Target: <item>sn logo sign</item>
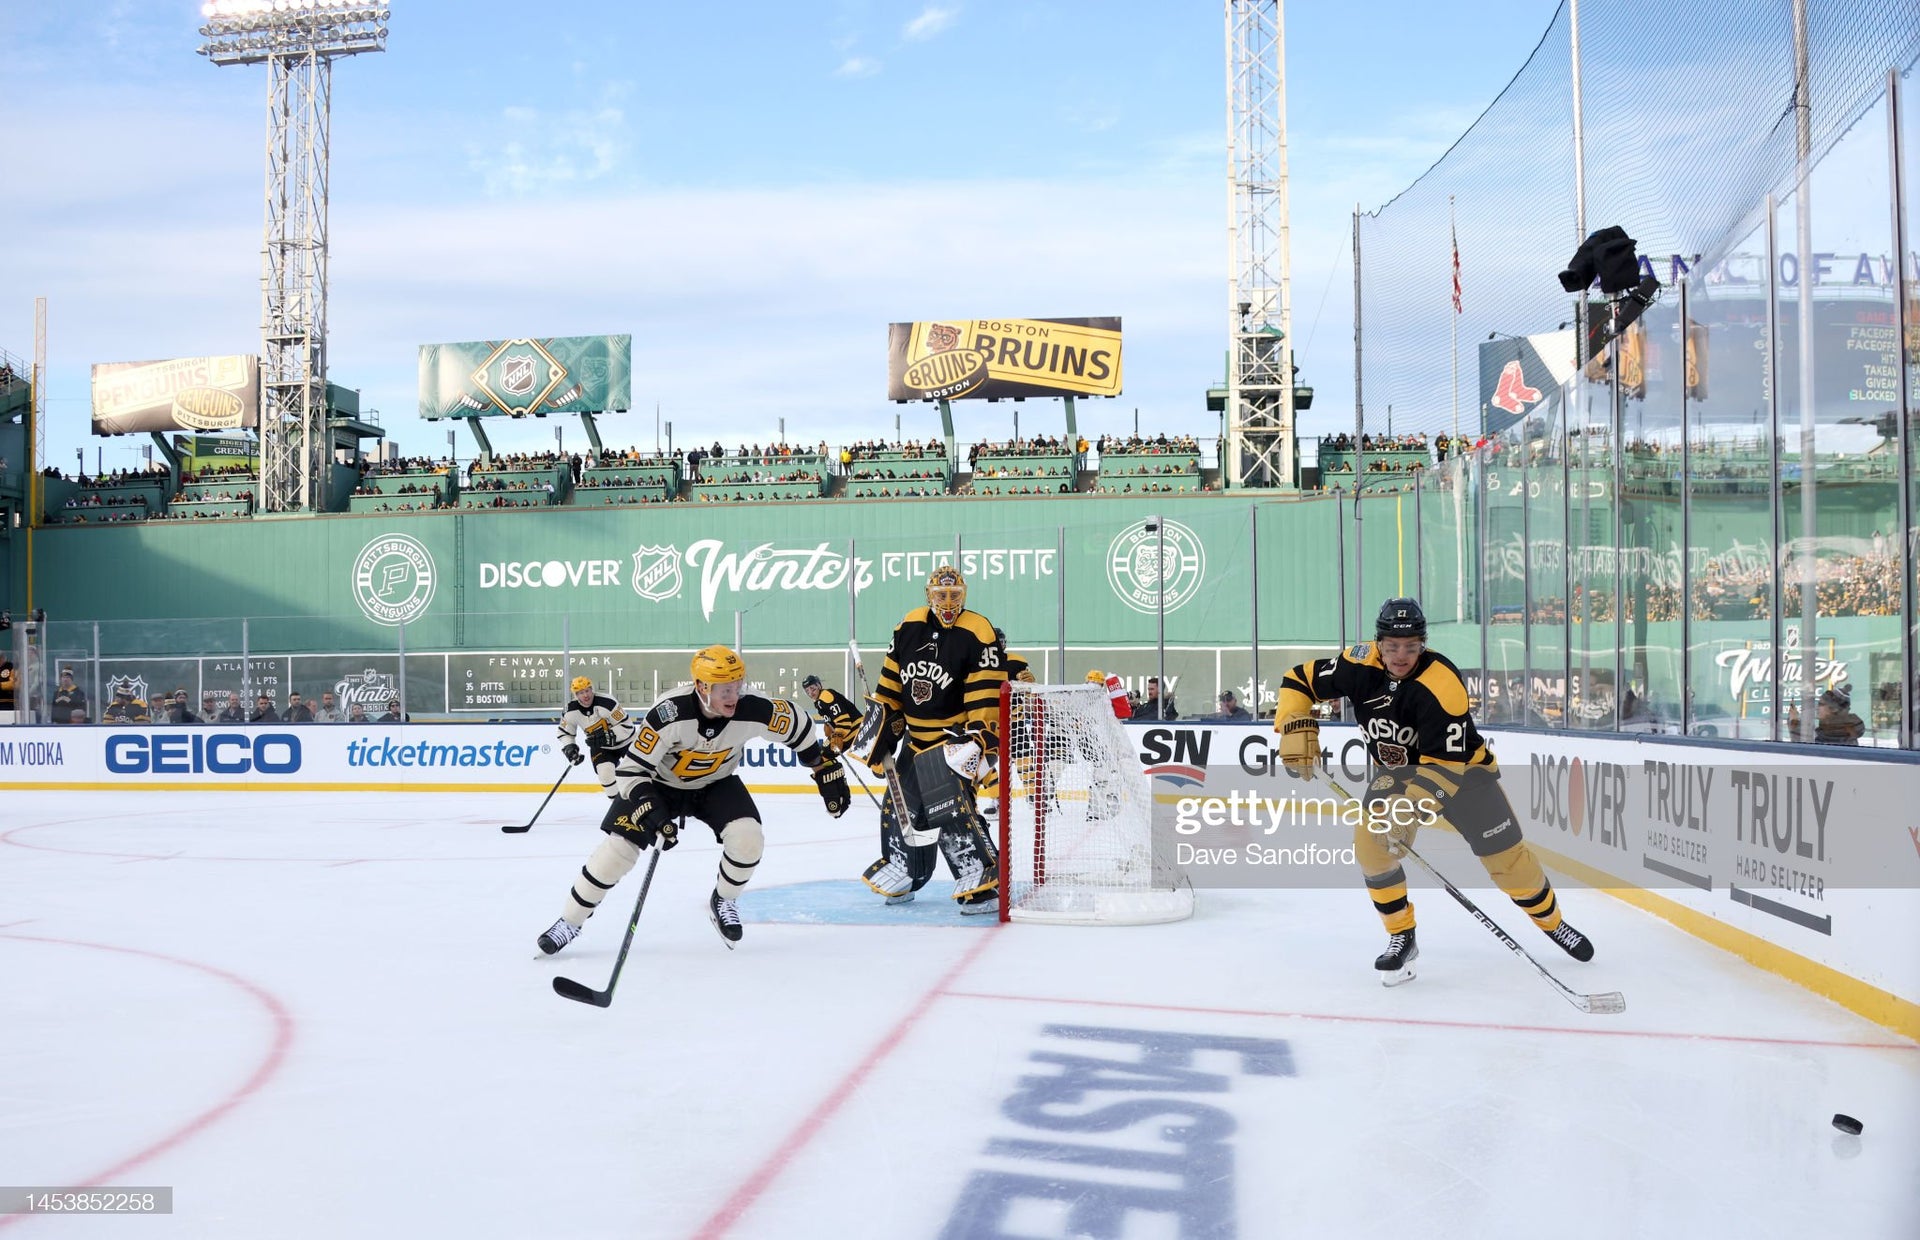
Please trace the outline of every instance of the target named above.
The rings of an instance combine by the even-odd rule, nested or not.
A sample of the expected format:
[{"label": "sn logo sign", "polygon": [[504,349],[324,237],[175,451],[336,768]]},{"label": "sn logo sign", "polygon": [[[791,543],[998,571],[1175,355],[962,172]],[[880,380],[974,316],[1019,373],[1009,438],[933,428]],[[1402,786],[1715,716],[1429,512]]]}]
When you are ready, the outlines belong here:
[{"label": "sn logo sign", "polygon": [[1186,728],[1150,728],[1145,730],[1141,740],[1140,755],[1145,774],[1180,784],[1205,784],[1212,737],[1209,731]]}]

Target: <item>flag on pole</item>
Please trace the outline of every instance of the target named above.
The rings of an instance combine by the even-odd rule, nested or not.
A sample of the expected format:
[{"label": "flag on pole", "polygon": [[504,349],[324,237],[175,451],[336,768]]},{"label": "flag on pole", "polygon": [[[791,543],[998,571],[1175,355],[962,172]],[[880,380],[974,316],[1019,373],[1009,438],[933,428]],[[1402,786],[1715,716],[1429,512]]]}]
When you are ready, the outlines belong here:
[{"label": "flag on pole", "polygon": [[1461,267],[1457,236],[1457,228],[1449,224],[1452,237],[1452,305],[1456,314],[1460,314],[1462,309]]}]

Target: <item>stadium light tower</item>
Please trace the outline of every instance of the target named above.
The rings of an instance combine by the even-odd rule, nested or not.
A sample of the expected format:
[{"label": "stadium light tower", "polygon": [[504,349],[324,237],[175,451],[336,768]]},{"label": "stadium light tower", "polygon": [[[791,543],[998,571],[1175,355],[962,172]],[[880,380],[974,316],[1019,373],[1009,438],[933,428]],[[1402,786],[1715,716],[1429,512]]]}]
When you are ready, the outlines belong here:
[{"label": "stadium light tower", "polygon": [[263,277],[260,507],[267,512],[319,508],[331,458],[326,385],[327,236],[331,69],[334,58],[385,50],[390,10],[385,4],[343,3],[332,0],[213,0],[203,6],[202,46],[198,50],[217,66],[266,63],[269,74]]},{"label": "stadium light tower", "polygon": [[1229,226],[1229,359],[1226,406],[1227,440],[1223,471],[1231,486],[1291,487],[1296,484],[1290,290],[1282,0],[1226,0]]}]

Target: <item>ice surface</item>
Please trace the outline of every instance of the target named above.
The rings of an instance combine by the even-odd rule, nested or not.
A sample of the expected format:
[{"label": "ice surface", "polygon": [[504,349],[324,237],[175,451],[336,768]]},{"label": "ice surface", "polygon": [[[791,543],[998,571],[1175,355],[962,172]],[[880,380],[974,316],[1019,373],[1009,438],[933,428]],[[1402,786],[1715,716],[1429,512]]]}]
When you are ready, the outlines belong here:
[{"label": "ice surface", "polygon": [[[916,1237],[1661,1237],[1920,1237],[1920,1048],[1603,894],[1563,886],[1563,906],[1599,946],[1592,965],[1567,961],[1495,892],[1476,897],[1577,990],[1624,990],[1626,1015],[1584,1017],[1437,891],[1420,889],[1419,980],[1387,991],[1371,975],[1384,936],[1360,891],[1202,891],[1192,921],[1139,928],[1000,927],[951,909],[944,870],[915,904],[889,911],[856,878],[878,847],[870,806],[831,821],[810,795],[763,795],[769,849],[745,900],[746,940],[729,953],[704,917],[718,849],[703,829],[662,860],[615,1003],[603,1012],[553,995],[556,973],[603,987],[639,882],[623,881],[579,941],[549,960],[533,946],[597,838],[600,798],[562,795],[529,835],[502,835],[537,796],[7,792],[0,841],[0,1183],[173,1185],[175,1214],[146,1220],[0,1217],[0,1237]],[[1827,1122],[1835,1110],[1862,1117],[1866,1135],[1840,1139]]]}]

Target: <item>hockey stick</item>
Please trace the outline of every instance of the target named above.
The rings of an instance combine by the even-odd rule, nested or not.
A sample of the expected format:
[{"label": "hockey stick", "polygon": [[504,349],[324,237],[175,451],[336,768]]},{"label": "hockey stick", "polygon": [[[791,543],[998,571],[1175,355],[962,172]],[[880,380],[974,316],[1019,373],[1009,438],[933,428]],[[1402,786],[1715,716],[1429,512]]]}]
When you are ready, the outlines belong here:
[{"label": "hockey stick", "polygon": [[657,845],[651,850],[652,855],[609,980],[604,991],[595,991],[569,978],[555,976],[551,982],[555,993],[563,997],[602,1008],[610,1007],[615,987],[627,957],[661,852]]},{"label": "hockey stick", "polygon": [[[897,822],[904,832],[912,822],[912,817],[896,772],[893,758],[890,754],[883,763],[889,800],[892,802]],[[880,710],[885,708],[872,701],[871,689],[865,672],[863,659],[856,640],[850,640],[848,646],[856,673],[860,681],[863,700],[871,702],[871,709]],[[875,803],[879,807],[877,797]]]},{"label": "hockey stick", "polygon": [[850,760],[843,764],[846,770],[852,773],[856,782],[861,786],[863,790],[878,810],[885,811],[877,797],[857,770],[857,760]]},{"label": "hockey stick", "polygon": [[570,772],[572,764],[568,763],[562,770],[560,775],[535,813],[526,824],[516,826],[504,825],[500,828],[503,833],[524,833],[530,830]]},{"label": "hockey stick", "polygon": [[[1582,1012],[1589,1014],[1617,1014],[1626,1011],[1624,995],[1618,991],[1589,994],[1584,994],[1573,990],[1542,965],[1517,941],[1414,849],[1409,845],[1401,845],[1402,850],[1438,881],[1455,900],[1511,950],[1528,961],[1540,975],[1553,984],[1566,999]],[[1364,813],[1364,803],[1336,781],[1328,779],[1329,786],[1337,793],[1360,804]]]}]

